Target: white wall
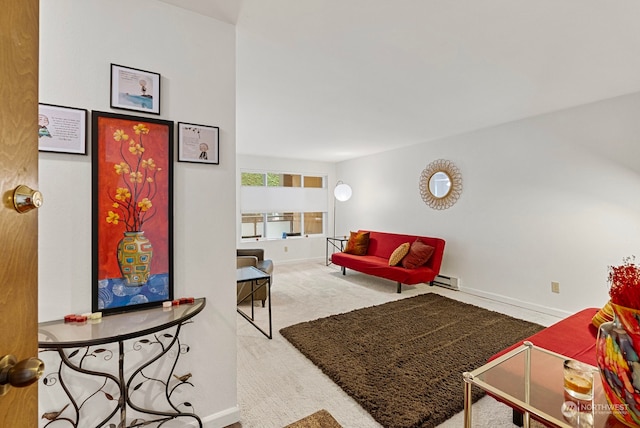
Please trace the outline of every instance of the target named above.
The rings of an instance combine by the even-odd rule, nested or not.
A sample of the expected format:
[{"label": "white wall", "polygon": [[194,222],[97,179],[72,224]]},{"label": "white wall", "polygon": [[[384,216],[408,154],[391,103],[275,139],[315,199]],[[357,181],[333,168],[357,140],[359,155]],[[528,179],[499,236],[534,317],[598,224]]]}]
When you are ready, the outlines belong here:
[{"label": "white wall", "polygon": [[[294,159],[286,159],[246,155],[237,155],[237,173],[236,182],[240,183],[241,173],[245,171],[278,172],[308,174],[326,175],[329,186],[327,194],[329,211],[327,226],[328,236],[333,234],[333,188],[338,179],[335,175],[335,164],[333,163]],[[286,239],[252,240],[240,240],[241,215],[241,207],[237,204],[236,234],[238,248],[263,248],[265,252],[265,257],[271,259],[276,263],[289,262],[312,259],[325,259],[326,237],[290,237]],[[238,183],[238,190],[237,201],[239,202],[240,185]]]},{"label": "white wall", "polygon": [[[607,266],[621,263],[623,257],[637,253],[640,236],[640,125],[636,114],[640,110],[640,94],[633,94],[572,109],[363,158],[337,164],[336,173],[353,187],[353,196],[338,219],[338,230],[368,229],[442,237],[447,241],[442,272],[459,278],[465,291],[555,314],[567,314],[589,306],[601,306],[607,299]],[[440,158],[449,159],[457,165],[463,177],[463,192],[457,204],[446,211],[431,210],[421,199],[418,180],[423,169],[432,161]],[[551,293],[551,281],[560,282],[560,294]]]},{"label": "white wall", "polygon": [[[174,214],[175,296],[207,297],[207,307],[195,319],[195,324],[184,329],[184,342],[191,346],[191,352],[183,358],[184,370],[192,373],[196,393],[190,398],[198,414],[207,422],[208,427],[228,425],[239,419],[236,390],[235,234],[230,225],[235,224],[235,177],[235,27],[153,0],[46,0],[40,4],[40,102],[103,111],[142,116],[136,112],[111,110],[109,106],[110,62],[160,73],[162,77],[160,119],[220,126],[220,165],[174,163]],[[62,318],[65,314],[89,312],[91,308],[91,236],[92,226],[91,203],[91,156],[40,153],[40,190],[44,193],[45,204],[39,211],[39,321]],[[49,411],[46,394],[41,386],[41,411]]]}]

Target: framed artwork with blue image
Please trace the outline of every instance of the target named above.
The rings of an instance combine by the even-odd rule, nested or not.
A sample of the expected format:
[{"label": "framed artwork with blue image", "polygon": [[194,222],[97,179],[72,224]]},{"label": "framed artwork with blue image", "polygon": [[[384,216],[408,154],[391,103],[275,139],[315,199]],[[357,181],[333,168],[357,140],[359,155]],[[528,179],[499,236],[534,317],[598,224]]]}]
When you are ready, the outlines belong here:
[{"label": "framed artwork with blue image", "polygon": [[119,109],[131,110],[160,115],[160,91],[161,75],[157,73],[123,66],[111,63],[111,107]]}]

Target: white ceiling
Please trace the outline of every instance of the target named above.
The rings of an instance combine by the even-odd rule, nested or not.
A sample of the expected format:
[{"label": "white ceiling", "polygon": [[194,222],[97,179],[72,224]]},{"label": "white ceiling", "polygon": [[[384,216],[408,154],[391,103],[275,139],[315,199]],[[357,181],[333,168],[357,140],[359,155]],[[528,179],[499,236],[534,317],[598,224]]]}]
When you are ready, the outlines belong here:
[{"label": "white ceiling", "polygon": [[237,153],[330,161],[339,161],[445,137],[640,90],[640,0],[209,0],[160,0],[237,25]]}]

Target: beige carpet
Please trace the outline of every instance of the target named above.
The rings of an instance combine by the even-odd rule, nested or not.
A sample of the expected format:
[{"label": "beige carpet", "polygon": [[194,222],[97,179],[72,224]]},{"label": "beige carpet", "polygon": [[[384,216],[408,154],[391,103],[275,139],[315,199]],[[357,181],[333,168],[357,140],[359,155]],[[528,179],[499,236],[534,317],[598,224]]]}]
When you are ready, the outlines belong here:
[{"label": "beige carpet", "polygon": [[286,428],[343,428],[331,415],[328,411],[323,409],[285,427]]},{"label": "beige carpet", "polygon": [[[238,402],[241,415],[240,425],[244,428],[280,428],[299,420],[321,409],[326,409],[344,428],[378,428],[382,427],[364,409],[278,333],[281,328],[302,322],[431,292],[543,325],[550,325],[556,318],[513,306],[479,298],[463,293],[423,284],[413,287],[405,286],[401,295],[395,292],[395,283],[351,272],[343,277],[337,267],[325,265],[323,261],[276,264],[272,294],[274,339],[268,340],[238,314],[237,320]],[[473,428],[513,428],[510,409],[487,396],[473,405]],[[438,428],[460,428],[464,423],[460,412]],[[256,317],[266,319],[266,310],[256,306]],[[464,383],[460,376],[460,389]]]}]

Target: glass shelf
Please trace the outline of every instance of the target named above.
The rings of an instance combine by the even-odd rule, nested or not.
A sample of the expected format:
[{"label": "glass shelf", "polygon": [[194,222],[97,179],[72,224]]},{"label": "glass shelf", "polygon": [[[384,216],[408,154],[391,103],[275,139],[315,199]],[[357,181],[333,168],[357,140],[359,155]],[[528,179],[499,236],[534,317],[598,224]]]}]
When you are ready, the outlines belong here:
[{"label": "glass shelf", "polygon": [[167,308],[161,307],[108,315],[96,320],[88,320],[83,323],[67,322],[60,320],[46,322],[38,324],[38,340],[40,348],[70,348],[86,346],[91,346],[131,339],[160,331],[185,321],[202,311],[206,303],[205,298],[198,298],[191,304],[178,305]]}]

